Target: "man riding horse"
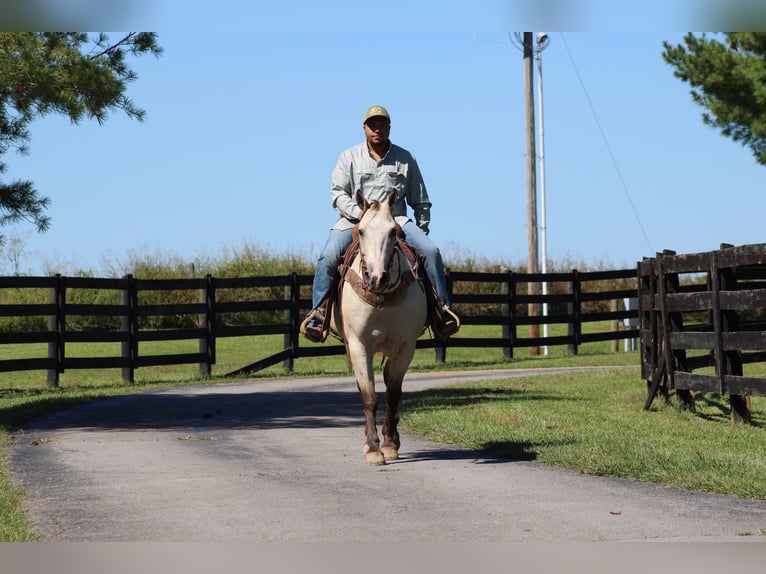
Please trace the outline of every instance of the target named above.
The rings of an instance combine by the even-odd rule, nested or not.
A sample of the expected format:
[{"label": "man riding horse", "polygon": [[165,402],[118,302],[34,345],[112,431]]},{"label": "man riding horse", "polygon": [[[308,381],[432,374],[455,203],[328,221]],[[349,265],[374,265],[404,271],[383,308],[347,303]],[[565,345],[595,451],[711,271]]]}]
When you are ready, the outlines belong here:
[{"label": "man riding horse", "polygon": [[[442,258],[438,248],[428,236],[431,204],[418,164],[410,152],[389,141],[390,127],[390,115],[383,106],[372,106],[365,111],[363,126],[366,141],[342,152],[332,174],[330,191],[333,207],[340,215],[330,232],[322,252],[319,256],[313,285],[312,308],[302,326],[301,331],[310,341],[323,342],[327,336],[327,324],[324,320],[329,309],[327,304],[339,279],[339,267],[345,251],[352,241],[352,229],[359,220],[361,210],[355,198],[357,190],[368,201],[384,201],[392,190],[396,192],[397,199],[393,212],[396,221],[400,226],[405,239],[419,254],[427,279],[431,283],[430,296],[429,322],[435,337],[446,338],[456,333],[460,327],[460,320],[452,310]],[[414,221],[407,216],[407,204],[413,209]]]}]

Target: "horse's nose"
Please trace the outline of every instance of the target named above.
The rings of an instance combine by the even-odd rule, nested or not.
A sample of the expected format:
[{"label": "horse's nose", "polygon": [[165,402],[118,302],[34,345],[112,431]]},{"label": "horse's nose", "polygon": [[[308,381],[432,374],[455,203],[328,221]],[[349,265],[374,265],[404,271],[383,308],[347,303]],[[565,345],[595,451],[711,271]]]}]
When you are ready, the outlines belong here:
[{"label": "horse's nose", "polygon": [[388,282],[389,276],[388,271],[383,271],[378,274],[372,274],[368,271],[365,271],[364,275],[365,277],[365,281],[369,289],[374,290],[379,290],[386,286]]}]

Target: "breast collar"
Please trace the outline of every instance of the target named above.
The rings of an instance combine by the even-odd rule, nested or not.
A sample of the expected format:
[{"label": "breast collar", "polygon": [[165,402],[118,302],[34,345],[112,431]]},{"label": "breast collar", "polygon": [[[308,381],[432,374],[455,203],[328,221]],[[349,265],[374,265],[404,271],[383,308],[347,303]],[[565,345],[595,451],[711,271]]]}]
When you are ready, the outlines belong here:
[{"label": "breast collar", "polygon": [[[346,256],[340,270],[341,274],[340,291],[344,281],[349,284],[360,299],[373,306],[381,308],[399,301],[404,295],[410,284],[415,280],[419,279],[419,271],[418,260],[413,248],[399,236],[387,268],[391,277],[397,277],[396,281],[380,291],[373,291],[369,289],[362,277],[367,267],[363,256],[360,251],[358,237],[354,240],[347,251]],[[353,264],[359,258],[359,273],[354,269]]]}]

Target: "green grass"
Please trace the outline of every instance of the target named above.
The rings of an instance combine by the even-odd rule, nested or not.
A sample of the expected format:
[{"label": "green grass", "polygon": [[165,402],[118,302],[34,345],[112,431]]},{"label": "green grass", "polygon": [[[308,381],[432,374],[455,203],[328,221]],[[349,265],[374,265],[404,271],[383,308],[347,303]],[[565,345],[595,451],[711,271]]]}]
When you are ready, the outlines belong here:
[{"label": "green grass", "polygon": [[27,542],[39,540],[32,530],[24,511],[23,500],[24,492],[10,480],[5,452],[0,453],[0,542]]},{"label": "green grass", "polygon": [[727,398],[711,394],[697,394],[697,413],[682,412],[675,406],[656,400],[648,412],[642,411],[647,389],[640,379],[638,367],[560,375],[546,375],[481,382],[432,390],[406,397],[402,410],[402,427],[435,440],[480,450],[492,455],[519,460],[537,460],[546,464],[575,469],[587,474],[624,477],[686,489],[764,499],[766,492],[766,399],[752,398],[753,425],[731,425]]}]

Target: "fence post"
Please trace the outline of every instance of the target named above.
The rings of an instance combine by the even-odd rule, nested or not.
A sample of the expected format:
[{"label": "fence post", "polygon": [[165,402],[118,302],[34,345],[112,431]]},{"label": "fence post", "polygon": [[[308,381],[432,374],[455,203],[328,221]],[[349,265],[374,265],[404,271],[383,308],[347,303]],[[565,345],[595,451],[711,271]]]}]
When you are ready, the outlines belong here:
[{"label": "fence post", "polygon": [[55,280],[55,284],[49,291],[49,303],[55,306],[53,314],[48,316],[48,330],[55,333],[54,341],[48,343],[48,356],[53,362],[55,366],[47,371],[47,383],[49,388],[59,388],[59,374],[63,372],[64,350],[64,303],[65,293],[61,274],[58,273],[54,275]]},{"label": "fence post", "polygon": [[286,372],[292,373],[294,368],[295,351],[298,347],[299,343],[299,337],[300,321],[299,312],[300,286],[298,283],[297,273],[293,272],[290,276],[290,284],[285,286],[284,295],[285,299],[290,302],[289,307],[285,313],[285,320],[289,327],[289,331],[285,333],[283,343],[284,349],[291,349],[290,356],[283,361],[283,367]]},{"label": "fence post", "polygon": [[[717,313],[720,317],[716,334],[717,341],[717,353],[721,353],[721,360],[716,362],[720,365],[718,373],[721,385],[721,394],[727,392],[726,375],[743,376],[743,363],[740,351],[735,350],[723,351],[723,339],[727,333],[739,331],[739,318],[736,310],[723,310],[720,306],[720,291],[737,291],[737,280],[733,268],[719,269],[717,262],[719,253],[713,253],[713,280],[715,287],[716,275],[718,279],[718,288],[713,296],[716,300]],[[731,423],[751,422],[750,402],[749,397],[729,393]],[[729,244],[721,244],[723,248]]]},{"label": "fence post", "polygon": [[[540,300],[541,294],[541,284],[535,281],[527,283],[527,295],[534,299],[527,304],[528,314],[528,318],[535,318],[539,319],[541,316],[541,304]],[[530,339],[540,339],[540,323],[532,323],[528,326],[529,332]],[[530,346],[528,350],[530,356],[540,356],[540,345]]]},{"label": "fence post", "polygon": [[205,360],[199,364],[199,372],[201,376],[210,376],[212,373],[212,366],[215,362],[215,286],[211,274],[207,274],[205,278],[205,287],[200,290],[200,303],[205,304],[205,312],[198,315],[198,327],[204,331],[204,335],[199,340],[199,353],[205,356]]},{"label": "fence post", "polygon": [[641,376],[646,381],[647,389],[647,397],[643,410],[648,410],[652,403],[658,387],[655,383],[657,375],[657,346],[659,341],[657,333],[655,300],[656,288],[656,276],[654,263],[651,258],[644,257],[643,261],[637,264],[638,287],[639,339],[639,349],[641,361]]},{"label": "fence post", "polygon": [[[649,305],[648,316],[645,316],[648,322],[648,339],[649,349],[643,351],[644,355],[648,360],[648,368],[651,375],[651,379],[647,381],[647,390],[649,393],[647,403],[653,399],[654,394],[651,388],[657,389],[659,385],[659,367],[661,359],[659,345],[660,340],[657,309],[658,277],[656,266],[656,260],[651,260],[651,270],[648,282],[649,296]],[[648,409],[648,403],[645,409]]]},{"label": "fence post", "polygon": [[503,347],[503,353],[505,358],[509,359],[513,358],[513,353],[515,334],[516,330],[515,311],[516,280],[512,270],[507,270],[507,280],[501,283],[501,292],[507,302],[502,304],[501,309],[501,315],[503,319],[502,334],[503,339],[509,340],[509,344]]},{"label": "fence post", "polygon": [[123,278],[126,282],[126,288],[121,291],[121,304],[126,308],[126,312],[121,318],[121,329],[123,333],[127,333],[127,339],[121,343],[121,352],[122,358],[126,360],[127,366],[122,368],[122,379],[129,383],[134,383],[134,374],[136,354],[138,344],[136,338],[136,327],[137,323],[136,308],[137,297],[135,294],[135,286],[132,274],[127,274]]},{"label": "fence post", "polygon": [[[636,311],[636,317],[627,317],[622,320],[623,328],[626,330],[638,329],[640,322],[639,299],[637,295],[636,297],[624,297],[622,301],[623,310],[627,312]],[[624,352],[636,351],[637,347],[636,338],[630,338],[626,337],[624,340]],[[640,277],[636,280],[640,282]]]},{"label": "fence post", "polygon": [[[678,273],[665,273],[664,258],[675,256],[677,252],[670,250],[663,250],[659,265],[660,274],[658,283],[659,289],[661,315],[662,319],[663,339],[665,347],[666,367],[666,377],[670,384],[666,385],[667,389],[675,387],[674,371],[689,372],[686,353],[685,349],[673,349],[670,334],[683,332],[683,316],[681,312],[668,312],[667,295],[680,292],[680,281]],[[681,410],[695,411],[695,403],[693,394],[687,389],[675,389]]]},{"label": "fence post", "polygon": [[664,356],[665,338],[666,334],[664,328],[663,299],[664,287],[661,287],[662,265],[662,253],[656,253],[656,258],[649,259],[651,267],[648,285],[650,298],[649,307],[647,341],[648,347],[646,353],[648,360],[648,366],[650,377],[647,381],[647,400],[643,410],[648,410],[655,396],[659,394],[665,402],[669,401],[669,387],[665,380],[669,377]]},{"label": "fence post", "polygon": [[572,296],[572,302],[568,303],[568,312],[570,319],[568,326],[568,335],[573,338],[573,342],[569,346],[569,354],[578,355],[578,348],[581,338],[581,283],[578,272],[575,268],[572,272],[571,290]]}]

